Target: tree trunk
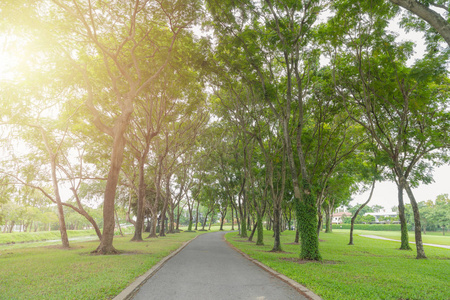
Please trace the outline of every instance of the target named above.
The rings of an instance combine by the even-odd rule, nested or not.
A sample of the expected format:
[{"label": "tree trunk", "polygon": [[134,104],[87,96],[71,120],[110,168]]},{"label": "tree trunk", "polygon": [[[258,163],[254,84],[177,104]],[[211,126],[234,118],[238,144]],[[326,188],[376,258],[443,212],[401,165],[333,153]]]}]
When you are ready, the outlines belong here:
[{"label": "tree trunk", "polygon": [[279,203],[274,203],[273,214],[273,223],[274,241],[274,245],[271,251],[273,252],[277,252],[282,251],[280,236],[281,235],[280,228],[280,218],[281,210],[278,204]]},{"label": "tree trunk", "polygon": [[326,226],[325,233],[332,233],[331,215],[331,211],[330,213],[331,207],[328,207],[325,212],[326,216],[326,220],[325,225]]},{"label": "tree trunk", "polygon": [[296,198],[297,219],[298,217],[297,223],[299,228],[301,241],[301,249],[300,258],[307,260],[322,260],[319,251],[319,245],[317,231],[317,215],[316,200],[315,200],[311,190],[310,184],[303,180],[302,179],[303,191],[303,202]]},{"label": "tree trunk", "polygon": [[180,205],[178,205],[177,207],[177,211],[176,226],[176,232],[179,232],[180,231],[179,227],[180,219]]},{"label": "tree trunk", "polygon": [[253,228],[249,237],[248,240],[249,241],[251,242],[253,238],[255,231],[256,233],[256,228],[257,228],[256,224],[253,224]]},{"label": "tree trunk", "polygon": [[221,218],[220,231],[223,231],[223,227],[224,221],[227,213],[227,209],[226,207],[224,211],[221,211]]},{"label": "tree trunk", "polygon": [[207,222],[208,216],[210,212],[209,211],[206,215],[202,225],[202,229],[204,232],[205,228]]},{"label": "tree trunk", "polygon": [[209,229],[207,230],[211,230],[211,227],[214,219],[214,215],[213,214],[210,220]]},{"label": "tree trunk", "polygon": [[165,208],[164,206],[160,216],[160,229],[159,236],[162,237],[166,236],[165,231],[166,210],[166,206]]},{"label": "tree trunk", "polygon": [[234,225],[234,213],[233,206],[231,206],[231,213],[232,227],[232,231],[234,231],[235,230]]},{"label": "tree trunk", "polygon": [[10,222],[8,233],[12,233],[13,227],[14,229],[15,221],[13,220],[11,221]]},{"label": "tree trunk", "polygon": [[236,209],[236,218],[238,230],[239,234],[241,230],[240,227],[240,220],[239,215]]},{"label": "tree trunk", "polygon": [[194,209],[189,206],[188,208],[189,214],[189,220],[188,231],[192,231],[193,216],[192,209]]},{"label": "tree trunk", "polygon": [[70,248],[69,243],[66,226],[65,221],[64,213],[62,203],[60,196],[59,189],[56,176],[56,160],[55,162],[56,157],[54,155],[51,160],[52,160],[51,164],[52,170],[52,178],[53,186],[55,194],[55,198],[57,206],[59,221],[59,226],[63,248]]},{"label": "tree trunk", "polygon": [[137,210],[137,214],[136,218],[134,235],[131,241],[139,242],[143,242],[142,234],[142,230],[144,223],[144,203],[146,195],[146,188],[144,172],[145,172],[144,168],[146,155],[142,157],[139,157],[139,182],[138,193]]},{"label": "tree trunk", "polygon": [[427,258],[424,251],[422,239],[421,226],[420,215],[418,206],[413,193],[408,184],[409,183],[405,183],[404,186],[410,200],[414,214],[415,232],[415,239],[417,254],[416,258],[419,259],[423,259]]},{"label": "tree trunk", "polygon": [[321,231],[322,231],[323,223],[323,217],[322,213],[321,208],[322,207],[318,206],[317,215],[318,220],[317,225],[317,236],[319,236]]},{"label": "tree trunk", "polygon": [[196,217],[195,230],[198,230],[198,224],[199,208],[199,202],[197,202]]},{"label": "tree trunk", "polygon": [[118,252],[113,246],[114,231],[115,225],[115,219],[114,214],[116,190],[119,178],[121,167],[123,160],[123,155],[125,143],[124,132],[128,125],[133,109],[131,105],[119,118],[115,123],[114,132],[114,138],[111,156],[111,164],[106,183],[103,206],[103,232],[100,244],[94,252],[101,254],[117,254]]},{"label": "tree trunk", "polygon": [[261,214],[257,212],[257,223],[256,228],[257,226],[257,238],[256,245],[264,245],[263,236],[263,218],[262,214]]},{"label": "tree trunk", "polygon": [[153,207],[150,211],[151,213],[151,219],[150,232],[147,238],[155,238],[159,237],[157,235],[156,229],[157,223],[157,217],[158,219],[157,213],[154,209]]},{"label": "tree trunk", "polygon": [[296,231],[294,243],[298,244],[299,242],[299,230],[297,225],[296,230]]},{"label": "tree trunk", "polygon": [[115,212],[116,222],[121,236],[123,237],[124,235],[121,229],[121,228],[117,212],[117,210],[115,210]]},{"label": "tree trunk", "polygon": [[405,210],[403,198],[403,184],[399,179],[398,186],[398,199],[399,205],[398,203],[399,218],[401,226],[401,243],[400,250],[412,250],[409,244],[408,228],[407,226],[405,214]]},{"label": "tree trunk", "polygon": [[350,236],[350,240],[348,245],[354,245],[353,242],[353,236],[354,224],[355,220],[359,213],[370,201],[373,195],[374,190],[376,181],[374,177],[372,184],[372,186],[371,191],[367,200],[360,206],[352,217],[351,220]]},{"label": "tree trunk", "polygon": [[175,222],[174,211],[173,204],[172,202],[169,208],[169,229],[168,233],[174,234],[175,232],[175,228],[174,226]]}]

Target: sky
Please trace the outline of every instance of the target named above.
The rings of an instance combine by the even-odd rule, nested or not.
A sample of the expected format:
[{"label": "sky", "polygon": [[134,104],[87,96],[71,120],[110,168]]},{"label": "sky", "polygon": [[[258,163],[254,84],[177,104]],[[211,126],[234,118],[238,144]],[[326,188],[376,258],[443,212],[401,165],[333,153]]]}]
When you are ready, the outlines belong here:
[{"label": "sky", "polygon": [[[437,168],[434,173],[434,183],[427,185],[422,185],[417,188],[413,189],[413,192],[417,202],[431,200],[435,200],[437,195],[446,194],[450,194],[450,166],[448,165]],[[394,206],[398,206],[397,193],[397,187],[395,183],[386,181],[385,182],[376,182],[374,193],[372,198],[368,205],[372,206],[376,204],[382,206],[389,211]],[[361,204],[369,198],[370,191],[364,192],[366,193],[353,195],[353,200],[349,204],[353,206],[357,204]],[[404,198],[405,203],[410,203],[405,191]]]}]

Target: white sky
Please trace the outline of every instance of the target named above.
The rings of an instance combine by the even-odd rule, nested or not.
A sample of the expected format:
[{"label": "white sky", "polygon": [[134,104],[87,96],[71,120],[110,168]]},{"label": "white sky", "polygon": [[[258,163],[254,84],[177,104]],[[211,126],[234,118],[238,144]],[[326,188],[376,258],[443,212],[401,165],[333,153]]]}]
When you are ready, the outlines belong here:
[{"label": "white sky", "polygon": [[[415,189],[412,189],[417,202],[431,200],[435,200],[437,195],[444,194],[450,194],[450,166],[448,165],[437,168],[433,174],[435,182],[428,185],[422,185]],[[398,206],[397,193],[397,187],[395,182],[389,182],[377,182],[375,188],[373,196],[368,205],[371,206],[377,204],[382,206],[387,209],[390,209],[394,206]],[[362,194],[353,196],[354,200],[349,203],[353,206],[364,202],[367,201],[370,191],[368,191]],[[404,199],[405,203],[410,203],[407,195],[404,192]]]}]

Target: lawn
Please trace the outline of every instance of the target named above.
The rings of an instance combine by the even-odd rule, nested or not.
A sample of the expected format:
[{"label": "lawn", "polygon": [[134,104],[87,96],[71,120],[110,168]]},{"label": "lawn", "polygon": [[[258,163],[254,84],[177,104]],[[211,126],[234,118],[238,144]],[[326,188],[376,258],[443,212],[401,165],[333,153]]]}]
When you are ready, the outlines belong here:
[{"label": "lawn", "polygon": [[[0,245],[8,244],[23,243],[40,241],[53,240],[60,240],[61,236],[59,231],[43,231],[39,232],[20,232],[4,233],[0,233]],[[79,237],[84,236],[96,236],[95,230],[68,230],[67,233],[69,238]]]},{"label": "lawn", "polygon": [[[415,260],[415,251],[406,251],[398,250],[399,242],[394,242],[370,239],[355,235],[354,240],[355,246],[348,246],[348,230],[335,230],[330,234],[321,233],[320,249],[323,259],[323,263],[309,262],[302,262],[298,260],[300,249],[300,245],[293,245],[295,232],[291,231],[282,232],[282,239],[283,253],[275,253],[269,252],[273,245],[272,232],[266,231],[264,238],[266,246],[258,246],[241,238],[235,233],[228,233],[226,237],[232,244],[254,258],[305,286],[324,299],[439,299],[446,300],[450,299],[450,250],[425,246],[425,250],[428,260]],[[357,234],[376,234],[372,232],[358,231]],[[384,232],[377,231],[376,235],[383,236]],[[443,244],[447,244],[449,240],[443,240]],[[396,236],[385,236],[391,238]]]},{"label": "lawn", "polygon": [[119,255],[98,256],[89,254],[98,246],[99,241],[81,242],[71,242],[71,250],[63,250],[55,245],[44,247],[40,247],[16,249],[0,249],[0,299],[110,299],[119,293],[139,276],[143,274],[163,258],[178,248],[185,242],[202,233],[182,232],[177,234],[172,234],[154,239],[146,239],[143,243],[129,242],[132,236],[116,237],[114,241],[114,246],[123,253]]},{"label": "lawn", "polygon": [[[445,245],[450,246],[450,235],[442,235],[442,232],[427,232],[427,234],[422,234],[423,243],[436,244],[441,245]],[[401,233],[398,231],[374,231],[358,230],[354,230],[354,235],[374,235],[378,236],[397,240],[401,240]],[[336,233],[343,233],[349,235],[349,230],[343,229],[332,229]],[[415,236],[414,232],[410,231],[409,234],[409,242],[415,242]],[[415,247],[412,244],[411,247]]]}]

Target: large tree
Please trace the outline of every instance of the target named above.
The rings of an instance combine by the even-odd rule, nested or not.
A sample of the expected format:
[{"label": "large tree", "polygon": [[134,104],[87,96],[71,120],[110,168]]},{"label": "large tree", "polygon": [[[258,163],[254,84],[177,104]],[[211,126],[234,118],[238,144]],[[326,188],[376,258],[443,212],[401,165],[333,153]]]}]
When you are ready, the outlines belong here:
[{"label": "large tree", "polygon": [[74,1],[70,2],[54,0],[53,14],[58,20],[55,32],[69,23],[73,33],[59,38],[57,42],[61,45],[63,55],[72,61],[72,65],[79,73],[82,81],[77,90],[84,95],[86,104],[92,116],[91,122],[103,133],[110,137],[111,156],[103,203],[103,217],[104,225],[102,239],[96,251],[101,254],[116,253],[113,244],[115,222],[114,215],[114,204],[125,144],[125,133],[130,123],[134,109],[136,100],[146,89],[150,88],[159,75],[169,62],[177,39],[181,32],[194,22],[198,8],[197,1],[179,2],[141,1],[137,0],[125,3],[117,3],[113,6],[103,1]]},{"label": "large tree", "polygon": [[[412,190],[420,181],[429,182],[426,170],[441,162],[449,143],[448,136],[441,133],[447,131],[450,126],[446,99],[448,91],[448,80],[442,57],[420,59],[411,67],[406,66],[406,61],[410,52],[410,44],[396,44],[393,37],[385,34],[385,20],[376,16],[381,9],[367,6],[367,14],[354,19],[355,23],[346,23],[347,33],[345,54],[336,57],[336,86],[339,94],[345,102],[348,113],[353,119],[364,127],[378,145],[386,157],[399,186],[399,192],[406,191],[413,207],[414,215],[417,258],[426,258],[422,245],[419,210]],[[344,15],[352,12],[347,6]],[[360,9],[359,3],[353,7]],[[402,203],[398,203],[401,210]]]}]

